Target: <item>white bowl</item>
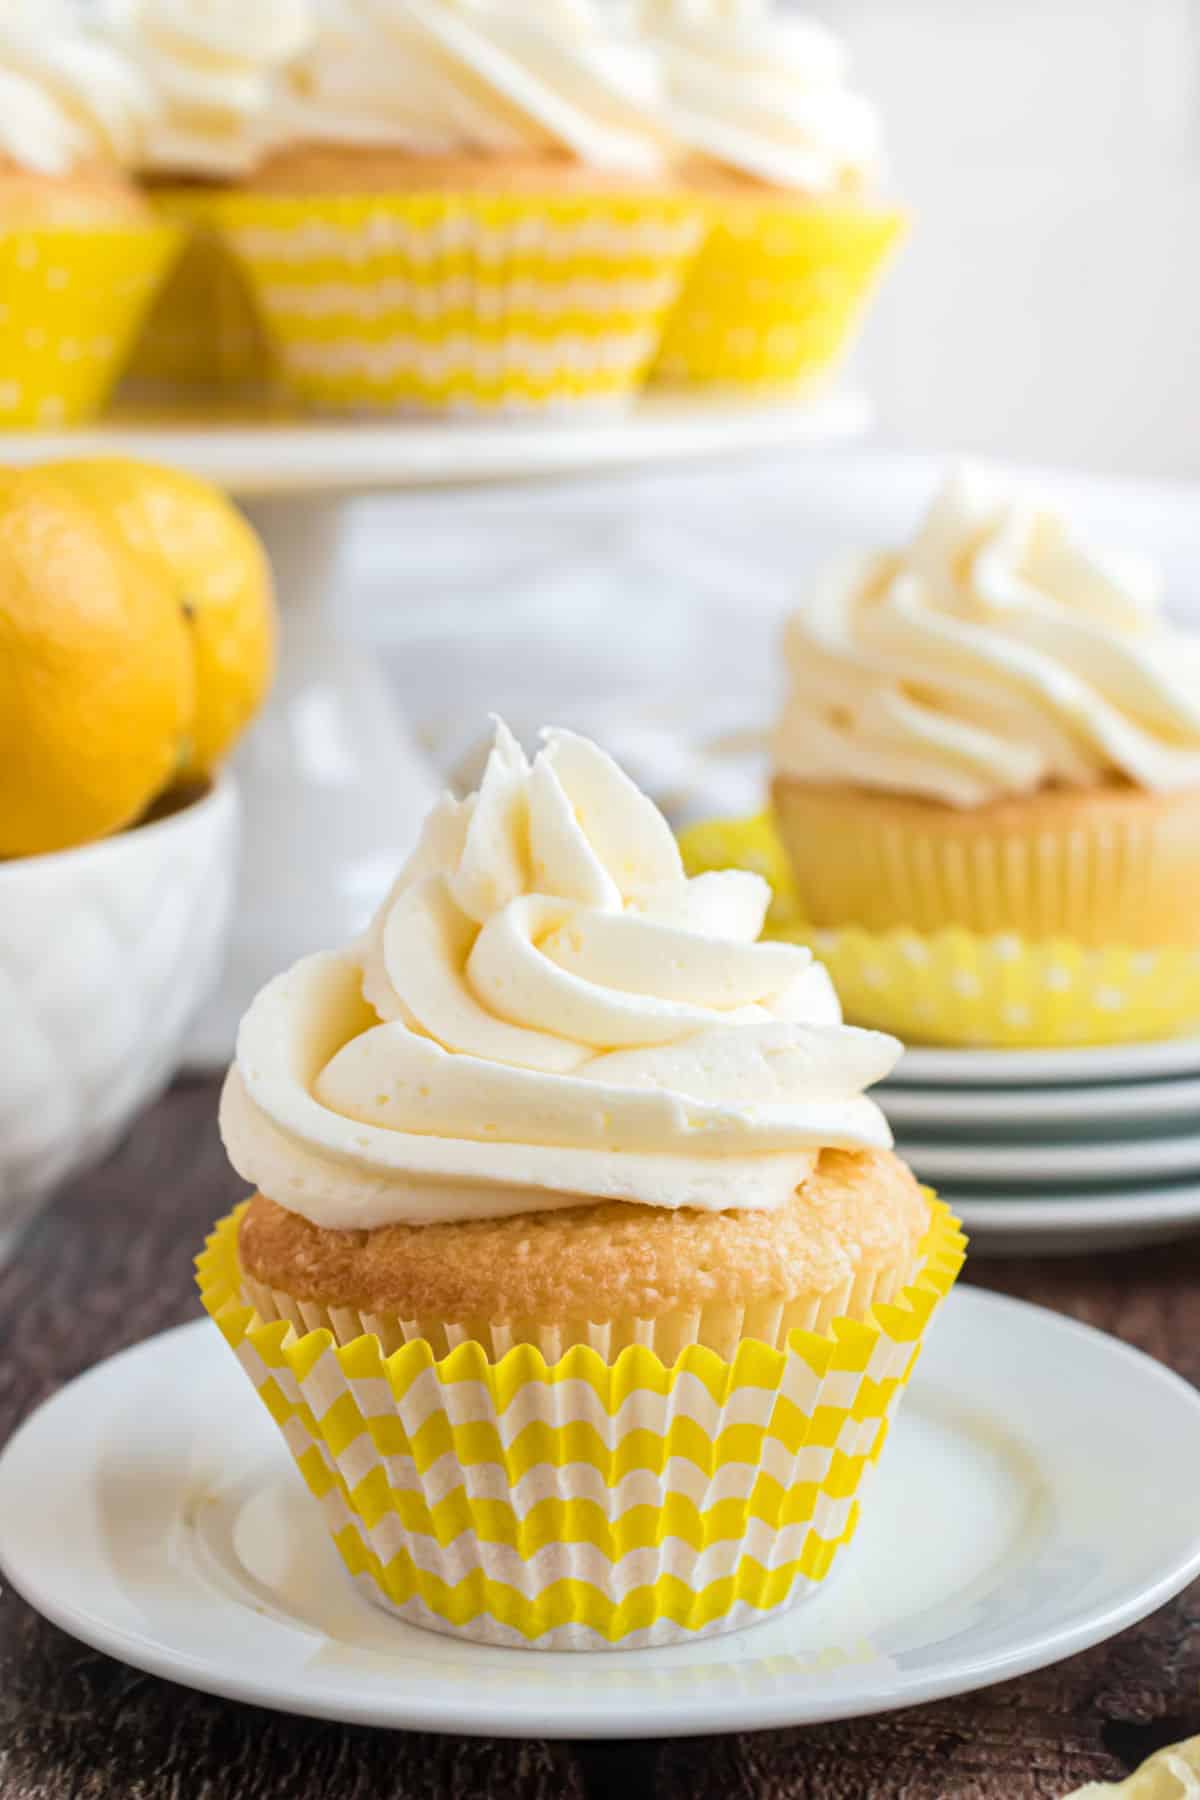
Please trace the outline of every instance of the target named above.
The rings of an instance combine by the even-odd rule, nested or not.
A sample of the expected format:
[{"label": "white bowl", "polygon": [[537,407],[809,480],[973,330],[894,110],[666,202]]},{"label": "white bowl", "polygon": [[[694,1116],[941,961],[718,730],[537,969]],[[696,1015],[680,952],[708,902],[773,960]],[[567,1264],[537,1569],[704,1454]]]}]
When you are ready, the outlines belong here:
[{"label": "white bowl", "polygon": [[177,1065],[184,1032],[219,972],[232,911],[238,807],[232,779],[223,775],[205,794],[158,820],[90,845],[55,854],[0,862],[0,1254],[56,1184],[106,1153],[135,1114],[166,1085]]}]

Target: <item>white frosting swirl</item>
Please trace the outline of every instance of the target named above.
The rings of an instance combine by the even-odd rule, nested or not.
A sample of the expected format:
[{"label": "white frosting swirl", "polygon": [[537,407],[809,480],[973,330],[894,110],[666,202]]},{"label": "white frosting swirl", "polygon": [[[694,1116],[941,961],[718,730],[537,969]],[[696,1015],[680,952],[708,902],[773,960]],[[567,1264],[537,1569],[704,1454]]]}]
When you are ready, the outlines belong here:
[{"label": "white frosting swirl", "polygon": [[1084,548],[1059,514],[1040,504],[997,492],[977,476],[958,475],[947,482],[910,545],[902,552],[860,556],[828,572],[787,625],[785,648],[793,689],[773,742],[776,766],[790,777],[910,793],[965,808],[1053,783],[1086,786],[1117,778],[1157,792],[1200,786],[1200,637],[1174,631],[1162,617],[1156,575],[1140,562]]},{"label": "white frosting swirl", "polygon": [[269,122],[283,68],[309,46],[315,29],[311,0],[108,0],[110,28],[140,64],[158,101],[158,117],[145,146],[144,164],[153,171],[229,179],[250,172],[268,145]]},{"label": "white frosting swirl", "polygon": [[674,839],[663,817],[604,753],[571,733],[551,732],[532,766],[500,726],[479,794],[460,804],[447,797],[433,811],[414,854],[363,940],[349,952],[311,956],[266,987],[245,1016],[222,1102],[222,1133],[235,1168],[275,1200],[321,1225],[341,1228],[513,1214],[603,1199],[712,1210],[779,1207],[809,1173],[820,1147],[878,1148],[891,1142],[884,1118],[862,1090],[892,1068],[900,1048],[892,1038],[843,1026],[829,979],[805,948],[757,941],[770,895],[762,878],[737,870],[686,879]]},{"label": "white frosting swirl", "polygon": [[389,144],[421,154],[565,154],[591,165],[634,173],[654,173],[663,161],[664,130],[656,115],[659,93],[654,58],[646,48],[609,30],[594,0],[362,0],[358,8],[329,4],[316,46],[293,70],[289,94],[276,108],[275,136],[363,144]]},{"label": "white frosting swirl", "polygon": [[870,184],[878,174],[881,156],[881,124],[877,108],[846,85],[846,55],[839,38],[815,21],[775,14],[771,0],[641,0],[643,31],[659,56],[667,95],[666,116],[674,138],[688,151],[734,171],[775,186],[817,194]]},{"label": "white frosting swirl", "polygon": [[0,156],[41,175],[65,175],[78,165],[102,161],[126,168],[135,161],[154,110],[150,91],[130,59],[84,26],[67,6],[34,4],[32,0],[9,0],[0,19]]}]

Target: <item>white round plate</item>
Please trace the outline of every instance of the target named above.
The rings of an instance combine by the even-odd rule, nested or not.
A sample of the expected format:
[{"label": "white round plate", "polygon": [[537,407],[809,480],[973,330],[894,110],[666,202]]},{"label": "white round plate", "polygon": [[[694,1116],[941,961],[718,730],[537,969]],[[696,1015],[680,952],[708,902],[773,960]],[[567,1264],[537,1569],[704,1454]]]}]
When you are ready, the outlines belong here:
[{"label": "white round plate", "polygon": [[1101,1142],[1021,1144],[960,1143],[899,1138],[897,1149],[923,1179],[932,1183],[955,1182],[986,1184],[1013,1182],[1040,1189],[1058,1183],[1091,1183],[1173,1176],[1200,1175],[1200,1133],[1188,1136],[1135,1138]]},{"label": "white round plate", "polygon": [[661,1736],[773,1727],[868,1714],[990,1684],[1058,1660],[1110,1636],[1166,1602],[1200,1571],[1200,1395],[1162,1366],[1091,1329],[1022,1303],[967,1288],[950,1297],[888,1445],[858,1537],[830,1591],[781,1619],[725,1638],[670,1649],[576,1655],[488,1649],[421,1632],[374,1610],[350,1585],[275,1430],[210,1323],[183,1326],[100,1365],[57,1394],[23,1426],[0,1457],[0,1568],[29,1603],[74,1636],[135,1666],[208,1692],[297,1713],[383,1726],[511,1736]]},{"label": "white round plate", "polygon": [[967,1230],[973,1256],[1092,1254],[1172,1241],[1200,1231],[1200,1184],[1174,1184],[1157,1187],[1138,1187],[1100,1194],[1088,1189],[1070,1197],[1038,1198],[1025,1193],[989,1194],[985,1199],[969,1194],[942,1193]]},{"label": "white round plate", "polygon": [[947,1086],[1055,1084],[1142,1080],[1149,1077],[1200,1072],[1200,1037],[1190,1037],[1147,1043],[1061,1049],[1004,1049],[907,1047],[890,1079],[902,1086]]},{"label": "white round plate", "polygon": [[893,1128],[930,1127],[940,1131],[995,1131],[1003,1135],[1037,1129],[1061,1129],[1094,1136],[1169,1120],[1200,1122],[1200,1079],[1167,1079],[1155,1081],[1018,1089],[919,1089],[884,1084],[876,1094]]},{"label": "white round plate", "polygon": [[865,396],[853,390],[827,388],[789,397],[746,399],[723,394],[649,392],[626,410],[540,420],[351,419],[336,421],[273,419],[254,421],[205,417],[161,420],[120,417],[68,431],[11,433],[0,442],[0,464],[33,462],[64,456],[122,455],[180,466],[244,496],[272,496],[310,492],[381,491],[405,487],[527,479],[844,442],[862,436],[871,418]]}]

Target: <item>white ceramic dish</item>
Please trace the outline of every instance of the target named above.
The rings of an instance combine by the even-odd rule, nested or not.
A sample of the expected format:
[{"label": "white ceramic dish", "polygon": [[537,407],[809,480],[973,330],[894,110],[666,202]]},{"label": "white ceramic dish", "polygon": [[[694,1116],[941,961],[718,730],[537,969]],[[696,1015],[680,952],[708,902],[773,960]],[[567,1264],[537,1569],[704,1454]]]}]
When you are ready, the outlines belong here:
[{"label": "white ceramic dish", "polygon": [[999,1089],[904,1088],[887,1082],[876,1094],[894,1128],[927,1127],[942,1131],[983,1131],[1004,1136],[1034,1129],[1045,1132],[1061,1129],[1092,1137],[1157,1125],[1165,1121],[1200,1124],[1200,1079],[1169,1078],[1125,1083]]},{"label": "white ceramic dish", "polygon": [[[1093,1330],[1024,1304],[966,1288],[951,1296],[885,1454],[859,1537],[831,1591],[784,1619],[697,1646],[586,1655],[490,1650],[419,1632],[373,1609],[346,1581],[312,1502],[241,1373],[207,1321],[183,1327],[102,1364],[57,1394],[15,1436],[0,1458],[0,1565],[11,1584],[57,1625],[127,1663],[205,1691],[298,1713],[392,1727],[517,1736],[659,1736],[783,1726],[871,1713],[976,1688],[1048,1664],[1108,1637],[1168,1600],[1200,1571],[1200,1394],[1157,1364]],[[1121,1456],[1113,1456],[1114,1421],[1120,1420]]]},{"label": "white ceramic dish", "polygon": [[35,1209],[65,1177],[104,1154],[139,1109],[165,1085],[177,1065],[186,1028],[220,969],[230,917],[235,871],[237,808],[234,784],[225,776],[204,796],[161,820],[74,850],[0,863],[0,1126],[0,1256]]},{"label": "white ceramic dish", "polygon": [[1167,1242],[1200,1232],[1200,1183],[1128,1187],[1109,1194],[1084,1189],[1069,1197],[1044,1198],[1022,1193],[976,1195],[942,1191],[969,1233],[971,1255],[981,1256],[1093,1254]]},{"label": "white ceramic dish", "polygon": [[923,1179],[935,1184],[957,1182],[981,1184],[1012,1182],[1043,1190],[1056,1184],[1116,1182],[1126,1178],[1144,1181],[1157,1177],[1200,1175],[1200,1133],[1182,1137],[1142,1138],[1098,1142],[1018,1144],[960,1143],[899,1138],[897,1149]]},{"label": "white ceramic dish", "polygon": [[1064,1049],[996,1050],[969,1048],[930,1048],[917,1046],[906,1049],[891,1079],[901,1086],[947,1086],[959,1088],[981,1085],[1073,1084],[1142,1080],[1158,1076],[1200,1073],[1200,1038],[1192,1037],[1148,1043]]}]

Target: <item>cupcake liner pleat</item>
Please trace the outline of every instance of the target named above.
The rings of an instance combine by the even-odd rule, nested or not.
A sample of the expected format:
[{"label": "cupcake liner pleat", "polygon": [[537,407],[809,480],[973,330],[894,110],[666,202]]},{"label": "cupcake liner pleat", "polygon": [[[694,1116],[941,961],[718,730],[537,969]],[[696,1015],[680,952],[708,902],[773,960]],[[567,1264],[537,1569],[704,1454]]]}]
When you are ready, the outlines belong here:
[{"label": "cupcake liner pleat", "polygon": [[521,196],[451,193],[378,196],[225,196],[210,201],[209,218],[244,273],[277,356],[281,379],[294,398],[319,411],[521,412],[617,402],[630,396],[645,374],[703,228],[700,206],[675,196]]},{"label": "cupcake liner pleat", "polygon": [[0,231],[0,427],[50,428],[87,421],[103,408],[129,354],[137,332],[179,246],[180,232],[171,225],[150,224],[116,228],[48,227]]},{"label": "cupcake liner pleat", "polygon": [[817,206],[789,198],[736,195],[710,200],[708,234],[665,329],[653,373],[667,381],[743,385],[791,385],[829,370],[846,352],[887,259],[903,236],[907,223],[901,212],[857,206]]},{"label": "cupcake liner pleat", "polygon": [[[894,1033],[908,1042],[1010,1047],[1069,1047],[1155,1040],[1200,1029],[1200,948],[1130,943],[1096,947],[1064,936],[1026,937],[1014,931],[979,933],[952,926],[928,931],[898,927],[874,931],[853,923],[828,927],[809,923],[772,818],[765,814],[748,819],[709,821],[684,833],[679,842],[689,874],[730,867],[752,868],[772,883],[774,899],[765,936],[809,945],[831,974],[847,1022]],[[1082,881],[1084,893],[1105,891]],[[831,853],[840,862],[844,846]]]},{"label": "cupcake liner pleat", "polygon": [[1189,796],[1139,809],[1114,810],[1099,824],[1070,815],[1061,822],[1034,807],[1028,829],[1006,815],[996,824],[971,816],[969,836],[961,833],[962,816],[933,808],[923,821],[884,818],[874,809],[844,805],[837,792],[782,780],[774,788],[779,830],[786,844],[819,847],[819,853],[793,857],[794,900],[798,912],[820,926],[855,924],[876,932],[899,924],[927,934],[955,924],[980,934],[1012,931],[1030,940],[1061,937],[1097,948],[1119,943],[1134,949],[1155,949],[1167,944],[1200,949],[1200,910],[1193,897],[1200,872],[1196,808]]},{"label": "cupcake liner pleat", "polygon": [[368,1598],[412,1623],[485,1643],[567,1650],[672,1643],[732,1629],[797,1603],[821,1584],[857,1526],[861,1495],[930,1322],[962,1264],[964,1240],[947,1208],[931,1198],[930,1224],[910,1283],[859,1320],[837,1317],[822,1331],[793,1331],[784,1350],[746,1339],[729,1360],[694,1344],[668,1364],[647,1344],[632,1345],[609,1362],[584,1344],[549,1362],[538,1343],[522,1344],[495,1359],[482,1342],[464,1342],[440,1359],[427,1340],[415,1339],[388,1355],[370,1332],[341,1343],[326,1326],[301,1332],[285,1319],[267,1323],[247,1301],[236,1254],[240,1209],[218,1226],[198,1264],[202,1298],[284,1436],[308,1488],[318,1497],[345,1567]]}]

